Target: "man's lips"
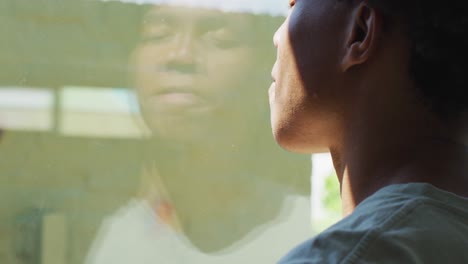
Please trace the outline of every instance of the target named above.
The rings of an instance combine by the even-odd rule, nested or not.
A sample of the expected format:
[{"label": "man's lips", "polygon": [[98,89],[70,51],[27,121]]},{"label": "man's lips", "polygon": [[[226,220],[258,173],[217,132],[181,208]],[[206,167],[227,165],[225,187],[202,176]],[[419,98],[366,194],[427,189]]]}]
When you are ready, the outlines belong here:
[{"label": "man's lips", "polygon": [[277,75],[276,68],[277,70],[277,64],[275,61],[271,74],[272,79],[272,83],[270,87],[269,86],[268,95],[269,99],[270,107],[272,107],[275,101],[276,93]]},{"label": "man's lips", "polygon": [[272,103],[274,101],[275,97],[276,88],[276,84],[277,83],[273,82],[270,87],[268,91],[269,99],[270,103]]},{"label": "man's lips", "polygon": [[166,87],[162,88],[158,87],[149,93],[144,100],[146,106],[151,108],[158,109],[162,111],[170,110],[171,109],[179,111],[191,109],[206,108],[210,105],[208,102],[206,97],[201,94],[198,90],[192,87]]},{"label": "man's lips", "polygon": [[272,70],[271,75],[273,82],[276,82],[277,78],[277,69],[276,71],[277,67],[277,63],[275,63]]},{"label": "man's lips", "polygon": [[153,94],[149,97],[152,97],[152,100],[156,100],[160,102],[174,104],[189,105],[202,104],[205,100],[199,93],[193,89],[177,88],[165,88],[163,89],[159,89],[155,90]]},{"label": "man's lips", "polygon": [[154,89],[154,90],[152,94],[154,96],[161,96],[173,94],[192,94],[195,96],[199,96],[201,97],[200,93],[195,88],[191,87],[186,87],[188,86],[182,87],[165,87],[161,86],[160,88]]},{"label": "man's lips", "polygon": [[200,97],[192,93],[182,92],[170,92],[168,93],[161,93],[157,95],[155,97],[158,101],[172,104],[183,105],[192,105],[201,104],[203,101]]}]

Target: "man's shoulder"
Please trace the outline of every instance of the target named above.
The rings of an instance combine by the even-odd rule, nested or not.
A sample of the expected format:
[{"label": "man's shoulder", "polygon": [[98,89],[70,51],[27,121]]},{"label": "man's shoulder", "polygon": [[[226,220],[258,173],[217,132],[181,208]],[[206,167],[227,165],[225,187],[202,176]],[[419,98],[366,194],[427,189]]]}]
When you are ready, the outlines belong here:
[{"label": "man's shoulder", "polygon": [[[468,213],[466,209],[468,205],[468,200],[435,190],[431,187],[420,185],[418,186],[394,186],[372,196],[361,204],[352,214],[312,239],[305,242],[292,251],[279,262],[283,264],[343,263],[439,263],[432,260],[439,259],[448,259],[463,260],[464,262],[450,262],[454,263],[468,263],[468,254],[462,249],[468,247]],[[440,249],[444,250],[445,254],[440,254]]]},{"label": "man's shoulder", "polygon": [[405,212],[411,211],[409,206],[407,205],[399,210],[390,210],[387,208],[384,210],[375,210],[367,207],[359,212],[354,213],[313,238],[301,244],[293,250],[278,263],[281,264],[304,264],[327,263],[355,263],[354,259],[359,259],[375,240],[375,238],[380,236],[385,232],[389,230],[392,222],[397,222],[399,218],[405,216]]}]

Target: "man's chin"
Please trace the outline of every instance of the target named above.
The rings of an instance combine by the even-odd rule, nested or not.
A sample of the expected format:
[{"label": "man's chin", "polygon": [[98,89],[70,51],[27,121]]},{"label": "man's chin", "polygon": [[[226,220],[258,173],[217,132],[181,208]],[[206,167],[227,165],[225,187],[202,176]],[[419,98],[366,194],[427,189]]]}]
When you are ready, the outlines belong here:
[{"label": "man's chin", "polygon": [[319,137],[307,136],[303,133],[294,129],[287,125],[282,125],[272,120],[271,127],[272,125],[272,133],[275,140],[280,147],[287,151],[300,154],[311,154],[326,153],[330,151],[326,144],[320,140],[318,140]]}]

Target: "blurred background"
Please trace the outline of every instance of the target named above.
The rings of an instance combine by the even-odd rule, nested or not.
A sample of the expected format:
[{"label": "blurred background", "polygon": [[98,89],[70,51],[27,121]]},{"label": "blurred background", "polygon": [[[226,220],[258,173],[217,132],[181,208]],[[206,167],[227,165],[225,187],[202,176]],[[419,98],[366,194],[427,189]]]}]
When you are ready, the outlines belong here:
[{"label": "blurred background", "polygon": [[334,222],[340,216],[339,193],[328,154],[309,156],[287,153],[278,147],[271,136],[267,90],[271,82],[270,72],[276,55],[272,42],[272,34],[284,19],[284,11],[271,9],[271,1],[259,1],[249,10],[248,2],[234,1],[218,4],[214,1],[160,1],[156,3],[65,0],[0,0],[0,194],[0,263],[48,264],[77,263],[274,263],[290,249]]}]

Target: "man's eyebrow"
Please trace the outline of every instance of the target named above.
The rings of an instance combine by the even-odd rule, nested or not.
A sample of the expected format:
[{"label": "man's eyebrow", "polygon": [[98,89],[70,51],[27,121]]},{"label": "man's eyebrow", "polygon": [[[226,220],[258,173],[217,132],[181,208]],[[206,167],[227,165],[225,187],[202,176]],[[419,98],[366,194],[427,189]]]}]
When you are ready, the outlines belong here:
[{"label": "man's eyebrow", "polygon": [[208,16],[208,15],[200,19],[197,23],[200,28],[208,29],[212,29],[227,28],[231,30],[238,31],[248,30],[249,22],[245,14],[239,15],[240,14],[221,13],[218,14],[213,14]]}]

